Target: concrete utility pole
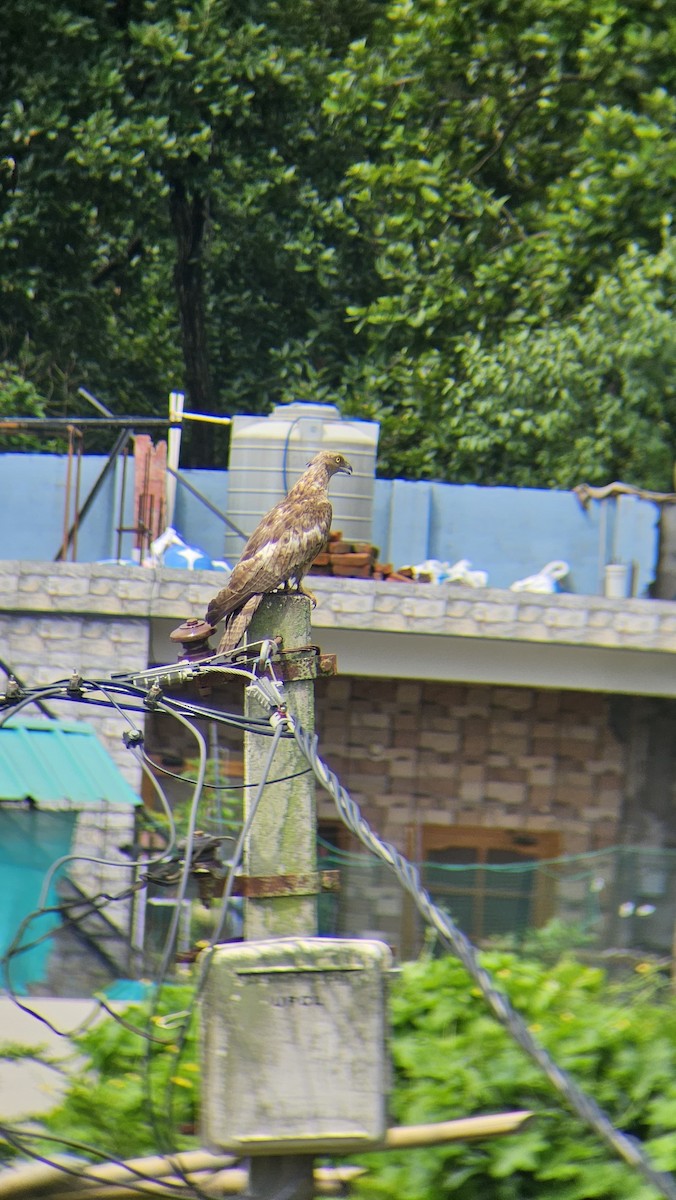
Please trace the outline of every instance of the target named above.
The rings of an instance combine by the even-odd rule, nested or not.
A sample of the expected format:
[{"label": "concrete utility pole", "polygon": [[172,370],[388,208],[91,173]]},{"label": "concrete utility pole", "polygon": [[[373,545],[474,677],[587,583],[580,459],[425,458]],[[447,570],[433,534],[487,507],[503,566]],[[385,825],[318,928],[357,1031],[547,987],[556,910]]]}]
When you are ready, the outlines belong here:
[{"label": "concrete utility pole", "polygon": [[[251,894],[245,903],[244,933],[246,941],[283,936],[317,934],[316,855],[316,814],[313,775],[306,771],[307,763],[294,739],[284,739],[279,744],[274,760],[271,779],[291,776],[266,788],[244,849],[244,876],[262,880],[257,895]],[[253,642],[273,636],[281,636],[283,648],[309,647],[311,641],[310,602],[304,595],[276,593],[265,598],[254,617],[249,630],[249,640]],[[289,712],[297,717],[306,730],[314,730],[314,686],[312,677],[285,683],[284,688]],[[264,758],[265,739],[247,733],[244,740],[245,779],[249,784],[258,782]],[[248,786],[244,793],[244,820],[256,789]],[[261,716],[261,708],[247,696],[247,715]]]},{"label": "concrete utility pole", "polygon": [[[315,1194],[313,1160],[317,1155],[368,1149],[383,1143],[386,1127],[387,1048],[385,1034],[385,990],[391,958],[388,946],[363,940],[317,937],[317,899],[321,884],[316,867],[316,818],[313,777],[294,738],[279,741],[269,777],[283,780],[265,787],[244,849],[244,943],[217,947],[210,963],[202,1006],[203,1132],[205,1143],[250,1157],[249,1196],[254,1200],[312,1200]],[[249,629],[250,643],[280,636],[286,710],[309,732],[314,728],[314,677],[319,658],[310,645],[310,603],[303,595],[279,592],[265,597]],[[256,785],[264,768],[269,738],[245,734],[245,782]],[[246,702],[248,716],[269,715],[249,693]],[[246,787],[244,806],[245,820],[257,789]]]},{"label": "concrete utility pole", "polygon": [[[310,877],[316,870],[316,813],[313,775],[300,773],[308,766],[294,739],[280,741],[273,763],[271,779],[294,776],[266,788],[244,849],[244,875],[270,880],[270,898],[250,896],[244,903],[244,935],[246,941],[289,935],[317,934],[317,894],[283,894],[281,877]],[[308,1155],[251,1157],[249,1189],[252,1200],[268,1200],[280,1193],[292,1200],[311,1200],[314,1195],[313,1158]],[[283,647],[304,647],[311,643],[310,602],[305,596],[279,593],[265,597],[249,628],[250,642],[281,635]],[[307,729],[314,729],[314,685],[311,679],[285,684],[288,708]],[[264,755],[261,738],[247,732],[244,739],[244,782],[255,783],[259,779]],[[256,789],[250,786],[244,790],[244,820]],[[247,715],[261,715],[256,702],[247,697]]]}]

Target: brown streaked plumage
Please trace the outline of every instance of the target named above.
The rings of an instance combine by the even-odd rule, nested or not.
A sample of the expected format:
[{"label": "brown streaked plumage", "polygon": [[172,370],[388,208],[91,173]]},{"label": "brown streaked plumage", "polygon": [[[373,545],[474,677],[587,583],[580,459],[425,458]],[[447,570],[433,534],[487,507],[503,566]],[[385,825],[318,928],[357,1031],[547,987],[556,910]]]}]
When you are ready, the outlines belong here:
[{"label": "brown streaked plumage", "polygon": [[328,483],[335,473],[352,474],[352,468],[342,454],[323,451],[316,455],[286,497],[266,514],[249,538],[226,586],[209,603],[205,619],[214,628],[224,617],[225,631],[218,648],[220,654],[234,649],[239,643],[264,595],[290,583],[300,590],[302,578],[327,541],[331,527],[332,509],[328,494]]}]

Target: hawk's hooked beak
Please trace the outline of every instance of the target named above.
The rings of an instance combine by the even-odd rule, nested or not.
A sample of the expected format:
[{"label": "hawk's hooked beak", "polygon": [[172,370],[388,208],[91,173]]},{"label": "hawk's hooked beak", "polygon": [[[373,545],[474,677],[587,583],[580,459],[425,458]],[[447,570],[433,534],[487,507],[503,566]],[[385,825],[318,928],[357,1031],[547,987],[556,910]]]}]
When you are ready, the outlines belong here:
[{"label": "hawk's hooked beak", "polygon": [[345,461],[343,466],[340,467],[338,473],[344,473],[350,476],[353,472],[353,469],[349,462]]}]

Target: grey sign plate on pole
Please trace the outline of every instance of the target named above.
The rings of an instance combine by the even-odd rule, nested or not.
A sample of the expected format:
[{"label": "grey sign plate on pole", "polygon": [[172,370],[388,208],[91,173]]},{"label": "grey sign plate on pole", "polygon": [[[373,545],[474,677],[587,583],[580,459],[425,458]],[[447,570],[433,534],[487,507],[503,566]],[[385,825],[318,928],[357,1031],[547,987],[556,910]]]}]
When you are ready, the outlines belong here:
[{"label": "grey sign plate on pole", "polygon": [[385,1095],[389,1067],[386,1052],[385,985],[391,958],[387,945],[374,941],[307,937],[277,939],[218,947],[213,956],[203,1001],[203,1135],[208,1145],[252,1154],[363,1149],[383,1141],[386,1125]]}]

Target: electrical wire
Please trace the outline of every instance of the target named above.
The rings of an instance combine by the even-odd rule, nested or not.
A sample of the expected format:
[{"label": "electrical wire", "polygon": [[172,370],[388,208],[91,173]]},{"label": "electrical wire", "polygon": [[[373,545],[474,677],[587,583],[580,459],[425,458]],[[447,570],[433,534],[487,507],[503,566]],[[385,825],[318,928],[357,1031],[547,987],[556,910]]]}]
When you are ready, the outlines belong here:
[{"label": "electrical wire", "polygon": [[[211,940],[211,950],[221,934],[231,899],[236,875],[244,845],[264,791],[276,749],[284,732],[283,722],[279,721],[276,726],[256,794],[236,844],[224,890],[219,919]],[[159,1122],[150,1085],[151,1045],[146,1041],[146,1095],[150,1120],[160,1148],[170,1153],[172,1146],[171,1137],[174,1124],[174,1093],[170,1093],[166,1125]],[[199,730],[184,719],[196,737],[200,746],[200,768],[195,785],[182,881],[187,883],[192,855],[191,849],[198,802],[202,791],[206,766],[206,744]],[[184,1050],[194,1010],[206,980],[211,954],[202,960],[199,983],[194,990],[188,1010],[184,1015],[178,1037],[173,1040],[176,1050],[174,1056],[174,1073],[177,1069]],[[174,921],[165,942],[165,952],[158,974],[154,1000],[149,1017],[149,1023],[154,1019],[162,985],[169,971],[169,962],[175,942],[178,925]],[[203,1193],[194,1180],[190,1182],[177,1162],[176,1171],[193,1190],[195,1194],[208,1200],[207,1193]],[[181,900],[184,894],[180,887],[173,914],[180,919]]]},{"label": "electrical wire", "polygon": [[[157,709],[161,703],[170,711],[177,711],[194,719],[211,720],[247,732],[256,732],[268,737],[273,735],[266,717],[245,716],[185,701],[165,694],[160,690],[156,698],[150,697],[149,693],[131,683],[122,684],[108,680],[85,680],[75,677],[58,681],[46,688],[24,689],[15,697],[0,697],[0,705],[7,708],[7,712],[0,714],[0,728],[12,717],[31,704],[37,704],[45,698],[63,700],[75,703],[91,703],[100,707],[107,704],[115,709],[122,715],[127,711],[146,714]],[[142,702],[138,706],[113,700],[114,695],[127,695]],[[99,691],[107,698],[102,701],[94,699],[90,696],[91,691]],[[247,678],[251,674],[237,671],[237,675],[246,674]]]},{"label": "electrical wire", "polygon": [[[125,686],[131,684],[137,687],[150,686],[167,678],[182,676],[181,681],[186,682],[207,671],[219,669],[223,672],[239,677],[246,676],[251,681],[255,679],[255,673],[242,665],[237,666],[223,662],[224,653],[216,653],[195,662],[185,658],[175,663],[151,667],[145,670],[111,675],[111,683]],[[268,638],[258,643],[253,643],[252,646],[266,644]],[[231,655],[237,652],[231,651]],[[250,661],[248,657],[245,661]]]},{"label": "electrical wire", "polygon": [[[1,724],[42,696],[110,707],[117,711],[132,731],[126,742],[142,768],[151,779],[171,826],[171,845],[145,866],[166,860],[175,847],[176,837],[172,812],[160,784],[138,750],[142,743],[142,734],[127,714],[131,712],[148,713],[147,695],[132,685],[119,686],[75,677],[44,689],[39,689],[11,698],[8,712],[2,715]],[[162,983],[168,974],[192,864],[198,807],[202,795],[207,758],[205,740],[194,720],[216,717],[225,724],[230,723],[273,738],[268,759],[270,763],[279,740],[286,732],[282,723],[274,735],[266,718],[230,722],[224,713],[209,713],[199,706],[177,704],[164,696],[154,702],[153,708],[172,717],[187,728],[197,740],[200,754],[199,770],[195,780],[184,857],[173,916],[158,974],[155,1008]],[[94,856],[78,854],[64,856],[52,865],[43,883],[38,909],[23,923],[18,935],[20,942],[28,923],[42,913],[63,913],[63,906],[46,906],[46,898],[55,875],[68,861],[78,860],[127,869],[126,863]],[[175,1035],[169,1043],[152,1035],[150,1025],[153,1015],[151,1010],[147,1029],[135,1029],[99,998],[96,1008],[70,1036],[83,1032],[102,1009],[146,1040],[148,1069],[146,1073],[151,1124],[154,1124],[154,1099],[150,1085],[150,1045],[175,1045]],[[120,896],[102,896],[85,902],[78,921],[109,903],[130,894],[128,887]],[[61,1169],[62,1165],[28,1148],[9,1128],[6,1138],[28,1155]],[[9,979],[9,992],[16,1004],[58,1034],[66,1035],[40,1014],[18,999]],[[222,910],[225,915],[232,894],[240,849],[233,859]],[[195,1195],[205,1195],[190,1181],[177,1163],[175,1168]],[[31,948],[13,945],[5,958],[6,969],[13,955]],[[269,771],[267,766],[259,785],[256,806],[264,789]],[[80,1147],[109,1161],[119,1161],[90,1147]],[[54,935],[55,930],[34,940],[34,944]],[[142,702],[139,706],[128,703],[130,695]],[[80,1172],[66,1168],[66,1173],[78,1177]],[[221,928],[224,914],[218,923]]]},{"label": "electrical wire", "polygon": [[146,760],[146,756],[142,748],[130,745],[129,749],[139,766],[151,783],[160,801],[163,813],[169,823],[169,839],[160,856],[156,859],[148,859],[143,863],[144,867],[160,862],[172,855],[176,847],[177,841],[177,832],[173,812],[163,788]]},{"label": "electrical wire", "polygon": [[45,699],[60,698],[61,692],[61,686],[52,686],[44,688],[33,689],[28,693],[16,698],[0,698],[2,705],[8,707],[8,711],[0,714],[0,729],[4,726],[11,717],[15,716],[26,707],[32,704],[36,704]]},{"label": "electrical wire", "polygon": [[[263,736],[272,737],[272,732],[266,718],[246,717],[238,718],[230,714],[226,714],[221,711],[185,702],[181,702],[170,696],[162,696],[162,704],[172,711],[180,712],[184,715],[203,720],[213,720],[219,723]],[[285,730],[283,736],[290,736]]]},{"label": "electrical wire", "polygon": [[[65,693],[58,696],[58,700],[75,703],[85,703],[94,707],[112,707],[107,701]],[[129,712],[134,712],[142,715],[146,715],[148,711],[147,707],[143,705],[122,704],[117,706],[120,711]]]},{"label": "electrical wire", "polygon": [[[273,760],[284,730],[284,723],[280,720],[276,725],[256,793],[252,799],[249,811],[240,831],[232,856],[219,909],[219,914],[215,929],[199,962],[199,974],[189,1010],[176,1042],[177,1048],[175,1061],[177,1068],[184,1051],[193,1011],[204,990],[213,958],[214,951],[222,935],[232,897],[237,874],[242,858],[245,845],[262,799]],[[170,1121],[173,1125],[173,1097],[170,1097]]]},{"label": "electrical wire", "polygon": [[[11,704],[11,709],[0,721],[0,726],[13,715],[36,700],[37,695],[49,695],[59,699],[68,699],[83,703],[104,704],[116,710],[131,728],[132,733],[142,744],[142,734],[127,715],[128,706],[114,698],[113,692],[128,694],[132,692],[145,699],[143,691],[129,683],[122,686],[105,682],[75,677],[18,697]],[[37,909],[23,922],[17,935],[20,940],[28,924],[46,912],[46,898],[55,875],[68,862],[85,861],[96,865],[127,868],[127,863],[78,853],[62,856],[51,865],[44,879]],[[185,895],[192,857],[197,806],[203,785],[198,779],[196,783],[194,802],[191,808],[192,826],[189,830],[179,895],[165,949],[165,964],[171,955],[181,913],[180,899]],[[29,1006],[18,1000],[9,975],[9,964],[13,956],[30,948],[47,937],[52,937],[57,930],[52,930],[28,945],[18,946],[16,937],[0,963],[4,967],[9,993],[14,1002],[25,1011],[44,1021],[55,1032],[74,1037],[77,1031],[60,1031]],[[175,826],[170,806],[154,775],[143,761],[139,760],[141,767],[149,777],[160,798],[161,804],[170,825],[170,841],[160,854],[143,865],[147,867],[169,859],[174,850],[176,842]],[[203,745],[202,735],[194,724],[178,710],[178,705],[165,706],[164,699],[155,706],[186,726]],[[98,701],[90,694],[94,691],[101,692],[103,700]],[[271,732],[265,718],[260,718],[267,734]],[[62,906],[53,906],[49,912],[62,912]],[[77,1028],[81,1031],[91,1022],[87,1020]],[[145,706],[134,711],[147,712]],[[107,898],[107,902],[114,902],[114,898]],[[98,1009],[91,1015],[93,1020]]]},{"label": "electrical wire", "polygon": [[455,954],[477,986],[493,1014],[545,1075],[554,1088],[581,1120],[620,1158],[639,1173],[668,1200],[676,1200],[676,1181],[672,1176],[653,1167],[639,1142],[616,1128],[601,1107],[579,1087],[568,1073],[559,1067],[533,1036],[522,1018],[513,1008],[507,997],[497,989],[490,974],[479,962],[474,946],[447,914],[437,907],[422,884],[418,868],[407,860],[395,847],[381,840],[367,822],[358,805],[318,753],[318,737],[305,732],[294,716],[287,715],[287,721],[296,741],[318,780],[332,798],[342,821],[372,853],[389,867],[412,898],[425,921],[437,931],[443,944]]},{"label": "electrical wire", "polygon": [[[33,1140],[46,1141],[73,1149],[100,1159],[101,1163],[112,1164],[128,1172],[132,1178],[124,1182],[125,1187],[144,1196],[148,1195],[147,1183],[163,1187],[182,1196],[186,1196],[185,1184],[175,1184],[163,1177],[142,1173],[129,1162],[103,1152],[88,1144],[54,1135],[41,1131],[23,1130],[19,1132],[0,1122],[0,1135],[19,1152],[38,1162],[56,1169],[79,1182],[88,1181],[87,1172],[92,1169],[90,1165],[82,1169],[61,1160],[54,1160],[27,1145],[26,1141]],[[105,1186],[106,1180],[92,1180]]]},{"label": "electrical wire", "polygon": [[[22,920],[11,942],[0,960],[0,964],[5,982],[5,989],[9,998],[16,1007],[42,1024],[59,1037],[75,1038],[85,1032],[96,1019],[102,1007],[107,1007],[99,996],[92,1009],[73,1029],[65,1030],[58,1027],[44,1015],[18,996],[13,984],[11,974],[11,963],[15,957],[30,950],[55,936],[63,926],[59,925],[34,938],[31,942],[23,944],[22,941],[25,930],[35,921],[41,917],[50,915],[63,916],[64,905],[47,906],[43,905],[30,913]],[[71,902],[86,905],[86,910],[77,916],[69,916],[68,920],[71,925],[75,925],[84,920],[94,912],[98,912],[112,903],[116,903],[128,897],[137,888],[129,887],[122,892],[112,896],[104,894],[94,897],[89,897],[89,901]],[[103,902],[98,904],[100,898]]]},{"label": "electrical wire", "polygon": [[199,750],[199,765],[189,812],[188,826],[185,842],[184,860],[174,908],[158,976],[163,979],[167,974],[172,957],[180,923],[182,905],[185,898],[191,871],[198,807],[202,795],[208,756],[206,741],[200,730],[181,714],[174,713],[175,718],[192,733],[197,742]]},{"label": "electrical wire", "polygon": [[[165,950],[159,973],[159,982],[155,998],[159,998],[161,983],[168,973],[169,961],[173,954],[182,906],[181,902],[186,892],[192,859],[197,810],[202,791],[206,766],[205,744],[200,731],[189,718],[176,710],[178,706],[165,706],[164,702],[159,702],[156,707],[172,716],[190,730],[196,738],[200,747],[200,771],[195,782],[195,791],[191,808],[191,817],[178,896],[175,904],[172,924],[165,943]],[[150,1055],[151,1045],[158,1044],[166,1048],[168,1044],[175,1045],[175,1036],[170,1043],[151,1035],[150,1024],[154,1016],[151,1009],[146,1029],[135,1029],[99,998],[97,1007],[79,1027],[80,1033],[88,1026],[102,1008],[127,1028],[144,1038],[147,1049],[146,1059],[147,1063],[146,1078],[148,1090],[148,1109],[151,1122],[158,1133],[154,1101],[150,1084]],[[122,704],[113,699],[110,693],[113,689],[105,688],[93,681],[82,681],[82,695],[73,695],[72,687],[68,698],[82,700],[86,703],[97,703],[91,695],[91,690],[101,690],[104,694],[104,702],[125,717],[132,730],[132,734],[141,735],[123,710]],[[45,911],[44,900],[54,874],[65,862],[75,858],[116,866],[123,865],[116,861],[97,859],[92,856],[74,855],[66,856],[53,866],[49,878],[44,882],[40,908]],[[223,924],[232,893],[236,868],[242,849],[235,852],[218,928]],[[172,826],[172,847],[175,842],[175,831],[170,807],[159,784],[145,763],[141,762],[143,768],[151,777]],[[279,740],[285,731],[281,723],[270,749],[269,761],[270,763]],[[41,1015],[22,1003],[14,996],[15,1003],[41,1020]],[[265,768],[255,806],[267,781],[268,767]],[[199,1190],[195,1191],[196,1184],[185,1177],[185,1181],[193,1190],[193,1194],[206,1195]],[[169,852],[166,848],[154,862],[165,860]],[[271,731],[264,717],[265,731],[269,736]],[[184,1175],[178,1162],[175,1169],[179,1175]],[[135,753],[137,746],[130,740],[129,747]],[[55,1032],[60,1033],[51,1023],[44,1020]],[[30,703],[31,697],[25,697],[25,703]],[[187,1033],[189,1020],[184,1027]],[[202,715],[198,708],[196,714]],[[124,709],[131,707],[124,704]],[[77,1031],[70,1031],[72,1036]]]},{"label": "electrical wire", "polygon": [[[99,892],[96,896],[67,901],[60,904],[48,906],[44,904],[24,918],[21,922],[11,945],[11,953],[7,951],[3,958],[12,958],[28,952],[52,937],[55,931],[50,930],[35,937],[28,944],[22,941],[23,932],[37,916],[64,915],[70,924],[77,925],[93,914],[99,913],[110,904],[129,898],[137,890],[139,885],[133,885],[114,895]],[[77,915],[71,915],[69,909],[84,908],[83,912]]]},{"label": "electrical wire", "polygon": [[[147,752],[143,751],[143,755],[146,762],[152,769],[166,776],[182,783],[193,785],[196,781],[192,778],[173,772],[159,763],[153,761]],[[259,785],[259,781],[244,783],[204,784],[204,789],[219,791],[242,790],[253,789]],[[312,768],[308,767],[299,771],[293,772],[284,776],[266,781],[266,786],[291,780],[312,772]]]},{"label": "electrical wire", "polygon": [[[21,692],[25,690],[25,686],[21,677],[0,657],[0,668],[4,673],[8,680],[13,680],[18,686]],[[36,703],[43,715],[50,719],[55,719],[53,714],[47,706],[38,701]]]},{"label": "electrical wire", "polygon": [[[75,1029],[66,1031],[58,1028],[44,1016],[18,997],[12,983],[10,965],[14,956],[27,950],[56,934],[60,926],[55,927],[26,945],[21,945],[23,934],[33,921],[48,913],[62,914],[63,906],[45,907],[47,896],[55,875],[69,861],[89,862],[95,864],[130,869],[130,865],[118,859],[108,860],[78,853],[64,856],[52,863],[43,880],[37,908],[22,921],[11,943],[0,960],[0,968],[3,972],[9,997],[19,1009],[34,1017],[59,1036],[75,1037],[84,1032],[95,1020],[103,1004],[99,998],[90,1014],[81,1021]],[[148,776],[160,799],[161,804],[170,826],[170,841],[157,856],[146,860],[144,867],[151,867],[165,861],[174,851],[176,844],[176,831],[171,808],[160,784],[146,765],[140,760],[142,771]],[[141,733],[116,701],[109,695],[105,686],[95,681],[82,681],[88,688],[103,691],[105,703],[117,710],[131,728],[132,732],[142,738]],[[127,888],[124,893],[112,897],[104,896],[105,902],[100,908],[124,898],[134,889]],[[87,694],[85,703],[97,703]],[[78,920],[83,920],[91,913],[84,912]],[[22,704],[31,702],[27,698]]]},{"label": "electrical wire", "polygon": [[[53,862],[47,871],[43,880],[37,906],[37,913],[44,911],[46,899],[56,874],[66,863],[74,861],[88,862],[95,865],[128,868],[128,864],[117,859],[110,859],[77,853],[62,856]],[[83,685],[101,691],[107,701],[123,718],[131,728],[133,734],[142,739],[142,734],[117,702],[109,695],[104,685],[95,681],[83,680]],[[155,785],[169,821],[172,834],[170,849],[173,850],[175,843],[175,828],[170,807],[166,798],[153,776],[146,768],[146,773],[149,774]],[[153,865],[162,861],[167,857],[168,851],[166,847],[157,858],[148,860],[147,865]]]},{"label": "electrical wire", "polygon": [[[201,798],[206,771],[208,751],[205,738],[197,726],[182,714],[173,713],[174,717],[193,734],[197,742],[199,753],[199,766],[190,808],[183,863],[169,929],[165,941],[164,950],[156,977],[152,1001],[149,1012],[147,1025],[148,1030],[155,1019],[163,985],[166,980],[174,953],[182,910],[191,870],[198,806]],[[149,1120],[159,1146],[164,1150],[170,1150],[171,1116],[174,1109],[170,1110],[168,1128],[159,1121],[155,1106],[151,1083],[152,1048],[150,1042],[146,1041],[144,1082]]]}]

